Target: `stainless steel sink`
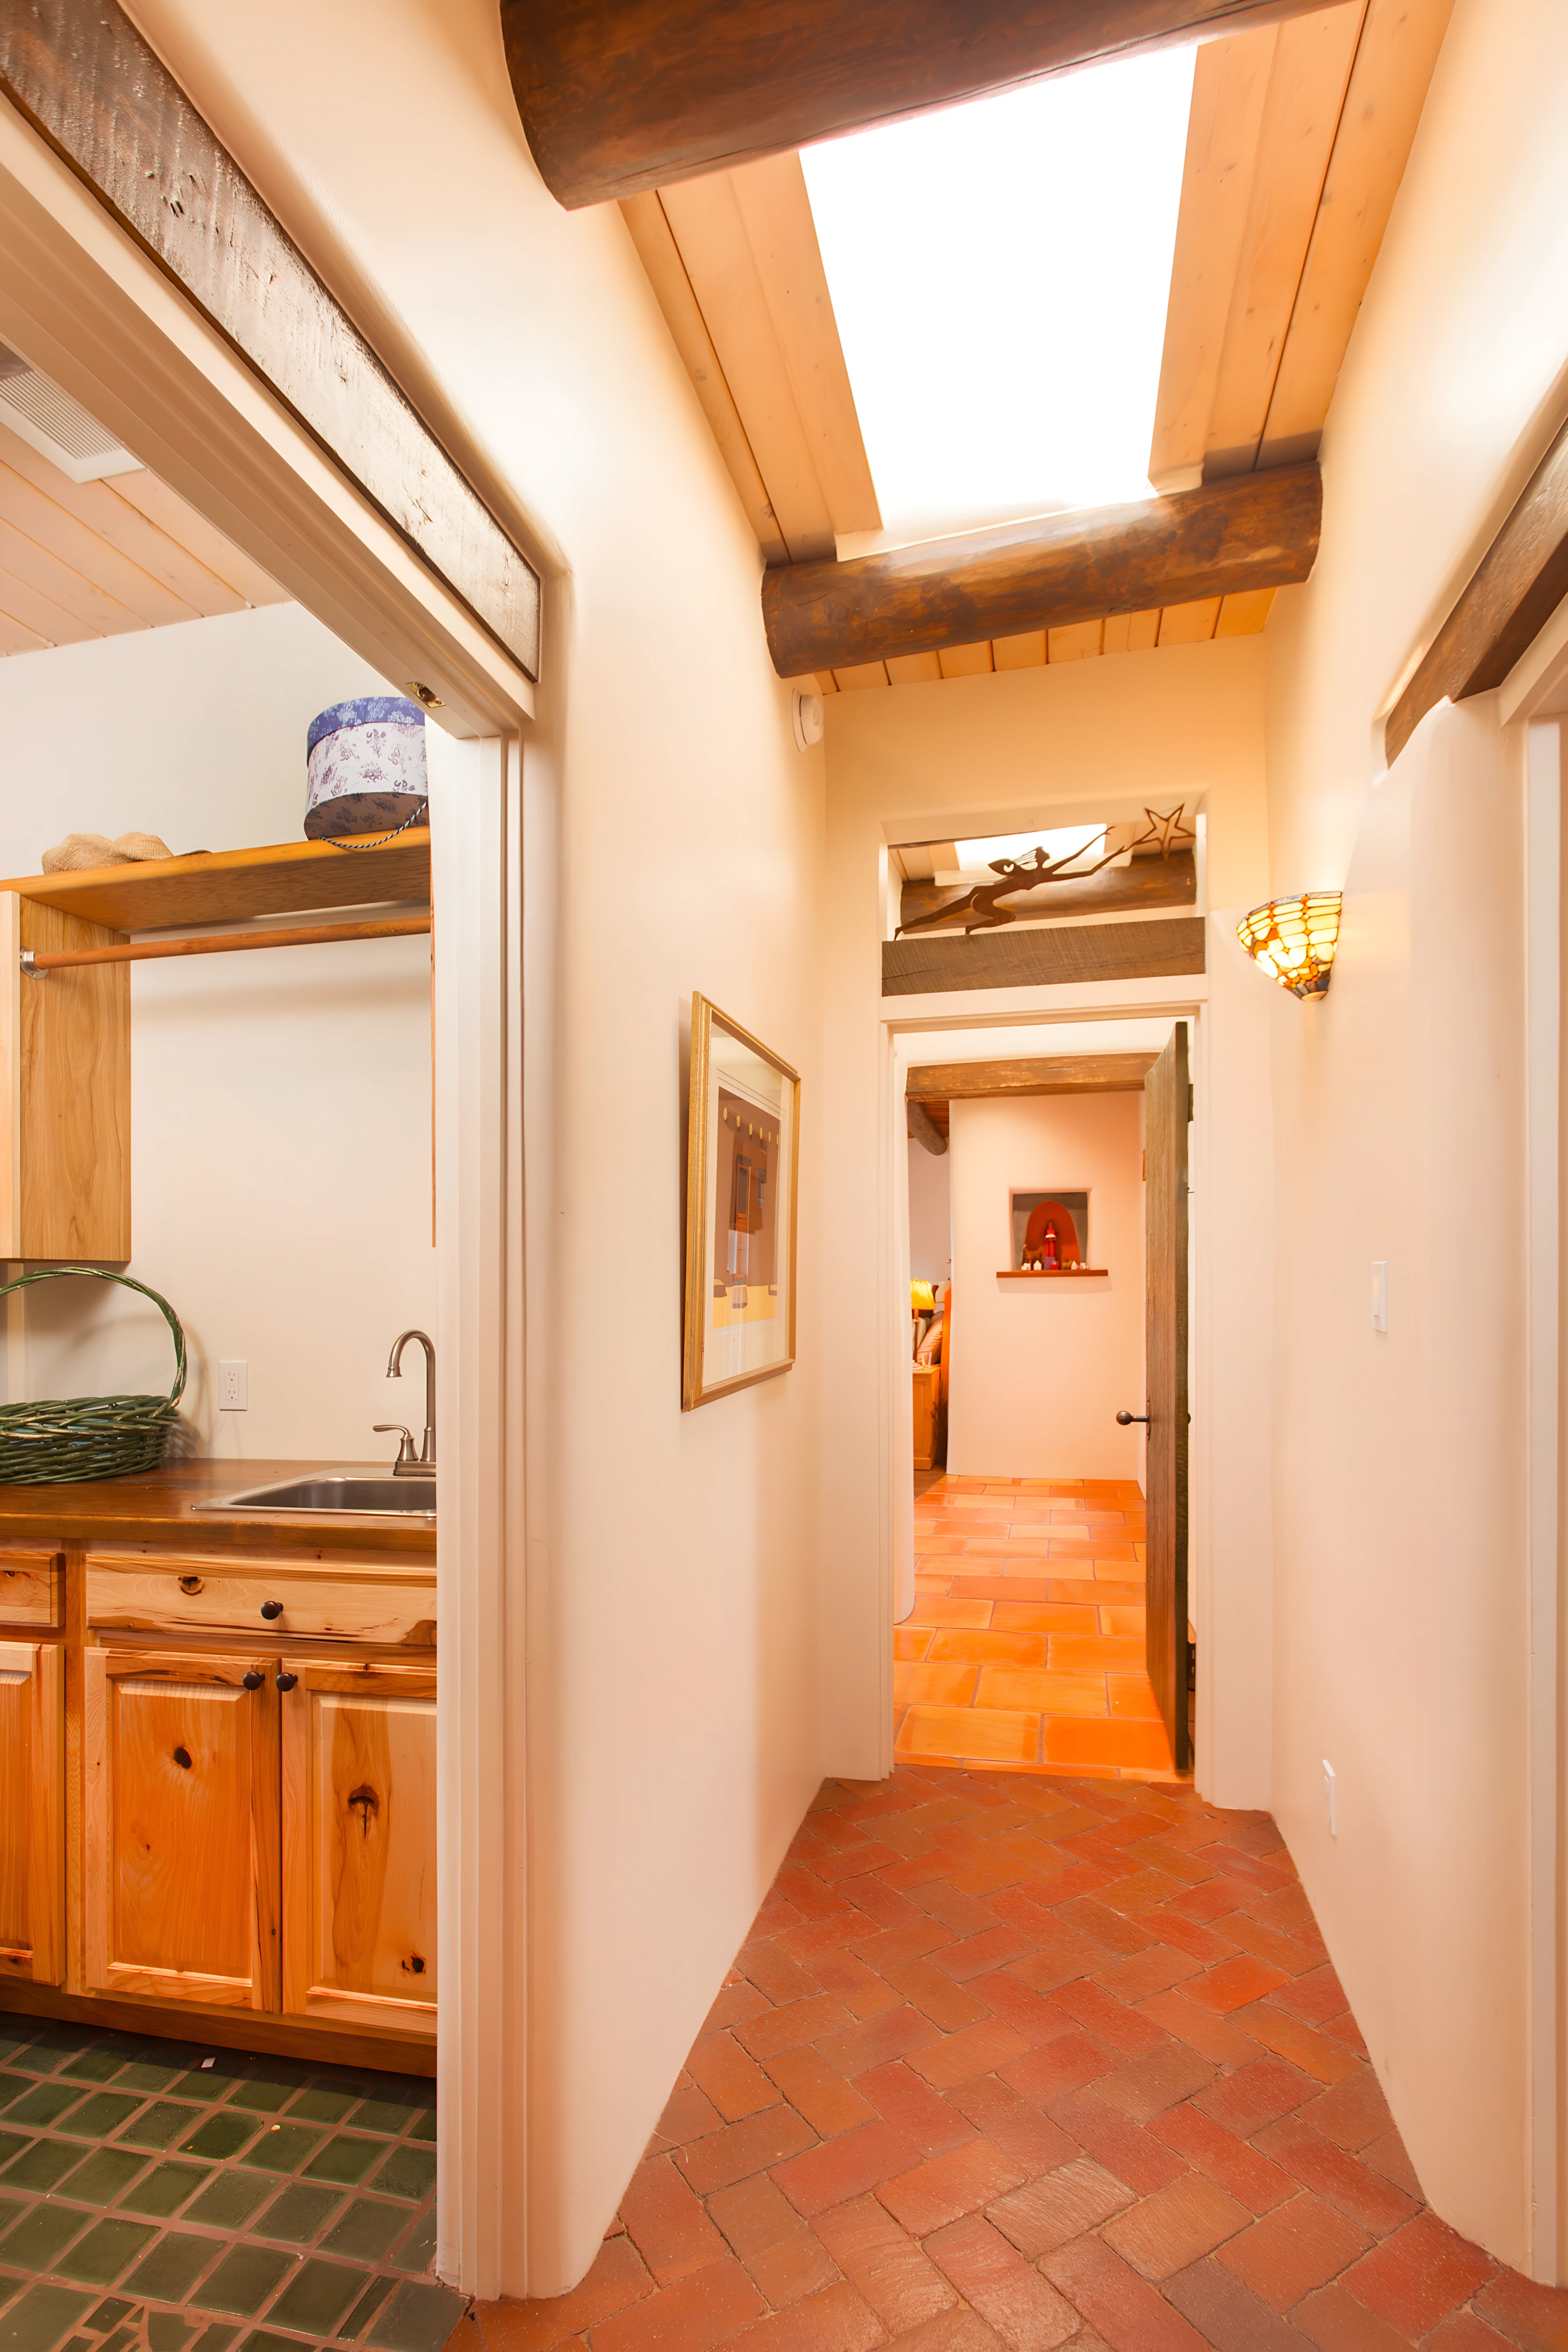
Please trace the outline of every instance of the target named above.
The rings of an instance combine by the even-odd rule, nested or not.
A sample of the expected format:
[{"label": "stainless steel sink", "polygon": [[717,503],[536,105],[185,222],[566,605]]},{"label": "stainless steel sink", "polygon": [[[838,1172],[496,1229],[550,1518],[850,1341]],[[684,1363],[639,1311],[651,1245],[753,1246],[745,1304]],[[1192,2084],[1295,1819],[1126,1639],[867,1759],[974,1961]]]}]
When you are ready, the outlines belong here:
[{"label": "stainless steel sink", "polygon": [[324,1472],[314,1476],[260,1486],[193,1503],[192,1511],[230,1512],[250,1510],[267,1513],[340,1514],[434,1517],[436,1514],[435,1478],[423,1476],[395,1477],[345,1470]]}]

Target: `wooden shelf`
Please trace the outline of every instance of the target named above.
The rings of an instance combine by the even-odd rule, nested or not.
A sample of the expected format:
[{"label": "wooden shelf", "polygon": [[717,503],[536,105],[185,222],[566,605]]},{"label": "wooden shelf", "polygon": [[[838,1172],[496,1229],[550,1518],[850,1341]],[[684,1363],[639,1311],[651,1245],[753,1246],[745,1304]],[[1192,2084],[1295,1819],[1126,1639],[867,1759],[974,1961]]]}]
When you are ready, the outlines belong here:
[{"label": "wooden shelf", "polygon": [[401,835],[382,847],[346,851],[327,841],[298,841],[237,851],[207,853],[52,875],[37,874],[0,881],[0,890],[125,933],[349,907],[426,902],[430,897],[430,835],[423,826]]},{"label": "wooden shelf", "polygon": [[1034,1281],[1108,1276],[1109,1269],[1077,1266],[1069,1268],[1038,1269],[1014,1269],[998,1270],[997,1278],[1006,1280]]}]

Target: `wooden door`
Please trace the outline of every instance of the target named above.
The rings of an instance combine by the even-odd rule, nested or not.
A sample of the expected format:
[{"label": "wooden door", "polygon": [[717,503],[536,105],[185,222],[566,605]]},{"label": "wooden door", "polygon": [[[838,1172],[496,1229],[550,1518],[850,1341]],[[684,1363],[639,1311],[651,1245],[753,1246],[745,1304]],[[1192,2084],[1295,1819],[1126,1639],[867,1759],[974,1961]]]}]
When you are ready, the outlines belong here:
[{"label": "wooden door", "polygon": [[277,1658],[118,1651],[89,1648],[84,1654],[84,1895],[88,1989],[275,2011],[279,2000]]},{"label": "wooden door", "polygon": [[1147,1517],[1146,1668],[1166,1727],[1176,1769],[1189,1769],[1187,1630],[1188,1323],[1187,1147],[1191,1106],[1187,1024],[1176,1023],[1170,1041],[1145,1076],[1146,1365],[1148,1422],[1145,1475]]},{"label": "wooden door", "polygon": [[57,1985],[63,1974],[62,1891],[63,1840],[62,1650],[54,1643],[0,1641],[0,1978]]},{"label": "wooden door", "polygon": [[284,2000],[287,2012],[434,2033],[436,2014],[435,1672],[430,1669],[287,1661],[298,1678],[283,1701]]}]

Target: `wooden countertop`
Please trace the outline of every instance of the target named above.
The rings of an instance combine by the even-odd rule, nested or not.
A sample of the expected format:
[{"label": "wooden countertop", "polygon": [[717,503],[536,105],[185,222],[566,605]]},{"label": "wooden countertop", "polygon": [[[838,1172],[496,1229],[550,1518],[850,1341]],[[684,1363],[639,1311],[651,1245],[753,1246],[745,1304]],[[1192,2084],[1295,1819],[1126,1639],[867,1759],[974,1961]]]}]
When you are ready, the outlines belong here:
[{"label": "wooden countertop", "polygon": [[54,1485],[0,1485],[0,1546],[8,1541],[137,1542],[324,1553],[348,1550],[434,1554],[437,1546],[435,1524],[359,1514],[281,1515],[269,1518],[260,1512],[192,1511],[193,1502],[342,1467],[389,1473],[390,1464],[192,1458],[167,1462],[155,1471],[101,1480]]}]

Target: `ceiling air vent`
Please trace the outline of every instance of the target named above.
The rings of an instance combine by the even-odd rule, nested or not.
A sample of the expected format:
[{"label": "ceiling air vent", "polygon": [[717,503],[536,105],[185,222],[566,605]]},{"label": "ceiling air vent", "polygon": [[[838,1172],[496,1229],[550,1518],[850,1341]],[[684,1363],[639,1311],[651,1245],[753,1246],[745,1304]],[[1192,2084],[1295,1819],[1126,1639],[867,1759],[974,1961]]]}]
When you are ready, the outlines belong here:
[{"label": "ceiling air vent", "polygon": [[0,343],[0,421],[78,484],[139,470],[142,466],[88,411],[9,348]]}]

